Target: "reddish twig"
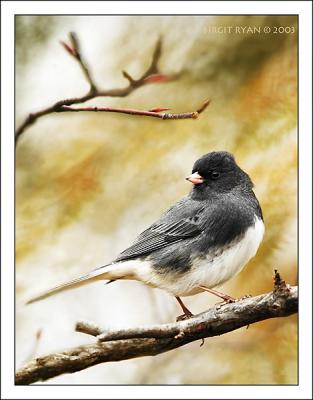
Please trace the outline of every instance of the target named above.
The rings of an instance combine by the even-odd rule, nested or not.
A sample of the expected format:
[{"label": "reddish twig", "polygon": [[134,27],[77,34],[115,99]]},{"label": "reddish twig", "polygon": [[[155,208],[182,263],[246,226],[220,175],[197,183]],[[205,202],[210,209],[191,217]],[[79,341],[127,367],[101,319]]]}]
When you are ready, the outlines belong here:
[{"label": "reddish twig", "polygon": [[196,119],[200,113],[204,111],[207,106],[209,105],[210,101],[206,100],[202,105],[199,110],[193,112],[175,113],[161,113],[162,111],[169,110],[169,108],[156,108],[149,111],[132,109],[123,108],[107,107],[78,107],[74,108],[69,106],[61,106],[56,112],[110,112],[127,114],[145,116],[157,118],[166,120],[173,119]]},{"label": "reddish twig", "polygon": [[[89,91],[84,96],[60,100],[51,106],[34,113],[30,113],[17,130],[15,136],[15,141],[17,142],[24,131],[27,128],[38,120],[42,116],[56,112],[69,111],[69,109],[65,109],[64,106],[70,106],[76,104],[83,103],[91,99],[99,97],[125,97],[138,88],[150,83],[157,83],[171,80],[174,78],[160,73],[159,74],[158,65],[162,50],[162,44],[161,39],[158,40],[154,50],[151,62],[148,68],[139,79],[132,78],[128,72],[122,71],[123,75],[128,81],[128,85],[122,88],[103,90],[98,89],[92,77],[88,67],[83,58],[81,52],[79,41],[75,33],[70,33],[70,44],[61,41],[61,43],[64,48],[79,64],[89,85]],[[177,119],[177,117],[173,117],[169,115],[162,119]],[[136,113],[132,113],[136,115],[143,115]],[[185,117],[178,117],[180,118],[187,118]],[[186,117],[189,118],[195,118],[193,117]]]}]

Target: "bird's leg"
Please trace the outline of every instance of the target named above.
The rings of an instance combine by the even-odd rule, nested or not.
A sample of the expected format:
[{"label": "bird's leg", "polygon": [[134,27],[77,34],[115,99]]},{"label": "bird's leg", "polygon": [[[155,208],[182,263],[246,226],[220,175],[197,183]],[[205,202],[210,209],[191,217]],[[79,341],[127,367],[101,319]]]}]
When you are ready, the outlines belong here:
[{"label": "bird's leg", "polygon": [[236,299],[230,296],[217,291],[206,287],[206,286],[199,285],[199,287],[205,291],[206,291],[217,296],[221,298],[227,303],[231,303],[236,301]]},{"label": "bird's leg", "polygon": [[[187,308],[179,297],[175,296],[176,299],[180,305],[184,313],[184,314],[178,317],[177,317],[176,321],[179,322],[179,321],[187,319],[192,317],[193,315],[191,311]],[[202,337],[200,347],[202,347],[204,343],[204,339]]]},{"label": "bird's leg", "polygon": [[180,298],[180,297],[175,296],[175,297],[182,309],[184,313],[184,314],[178,317],[177,318],[176,320],[177,322],[183,320],[190,318],[194,315],[193,314],[184,304]]}]

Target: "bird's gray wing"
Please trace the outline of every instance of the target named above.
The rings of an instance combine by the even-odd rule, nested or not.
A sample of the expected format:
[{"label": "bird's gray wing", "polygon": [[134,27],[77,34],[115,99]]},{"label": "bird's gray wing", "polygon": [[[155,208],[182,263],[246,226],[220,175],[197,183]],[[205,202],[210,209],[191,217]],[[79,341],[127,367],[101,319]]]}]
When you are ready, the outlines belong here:
[{"label": "bird's gray wing", "polygon": [[142,232],[134,243],[120,254],[115,261],[122,261],[147,255],[152,252],[168,246],[176,242],[182,241],[186,239],[195,237],[201,234],[202,230],[198,222],[197,215],[203,211],[203,208],[191,209],[186,212],[181,203],[176,205],[178,206],[170,208],[159,221],[151,226],[146,230]]}]

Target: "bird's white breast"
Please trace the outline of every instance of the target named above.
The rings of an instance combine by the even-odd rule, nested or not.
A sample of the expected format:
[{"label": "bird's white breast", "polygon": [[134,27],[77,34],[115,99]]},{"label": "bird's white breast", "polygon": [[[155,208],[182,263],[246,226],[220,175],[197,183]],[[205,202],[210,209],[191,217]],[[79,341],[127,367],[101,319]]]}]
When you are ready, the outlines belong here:
[{"label": "bird's white breast", "polygon": [[[264,225],[262,220],[256,217],[255,221],[255,225],[247,229],[246,233],[241,240],[232,244],[225,248],[220,254],[207,256],[205,259],[199,259],[195,261],[189,273],[188,281],[193,282],[193,286],[199,285],[207,286],[208,288],[212,288],[225,282],[240,272],[246,264],[256,253],[264,235]],[[192,289],[190,294],[194,294]]]},{"label": "bird's white breast", "polygon": [[159,274],[153,271],[148,261],[144,262],[142,266],[136,268],[137,279],[142,281],[149,285],[161,288],[177,296],[187,296],[202,292],[198,285],[206,286],[212,288],[225,282],[240,272],[247,262],[255,255],[264,235],[264,225],[262,220],[256,217],[254,225],[248,228],[243,237],[237,242],[231,243],[219,252],[212,252],[205,257],[195,259],[190,270],[182,274]]}]

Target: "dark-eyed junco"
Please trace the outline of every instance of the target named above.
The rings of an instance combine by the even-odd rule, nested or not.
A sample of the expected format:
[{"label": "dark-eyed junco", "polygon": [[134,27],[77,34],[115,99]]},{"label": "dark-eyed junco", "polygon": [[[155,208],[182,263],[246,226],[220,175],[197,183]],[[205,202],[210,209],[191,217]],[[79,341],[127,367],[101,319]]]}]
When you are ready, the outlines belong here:
[{"label": "dark-eyed junco", "polygon": [[259,203],[252,189],[253,184],[250,178],[236,163],[232,154],[225,152],[211,152],[198,159],[193,167],[191,175],[186,178],[193,186],[190,193],[167,210],[160,219],[140,234],[134,243],[120,254],[113,262],[43,293],[27,302],[28,304],[64,290],[77,287],[98,280],[106,280],[113,281],[121,279],[138,280],[150,286],[163,289],[175,296],[182,308],[186,318],[193,315],[182,302],[179,296],[190,296],[207,290],[229,302],[235,299],[212,289],[236,275],[255,254],[263,238],[264,228],[262,213]]}]

